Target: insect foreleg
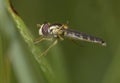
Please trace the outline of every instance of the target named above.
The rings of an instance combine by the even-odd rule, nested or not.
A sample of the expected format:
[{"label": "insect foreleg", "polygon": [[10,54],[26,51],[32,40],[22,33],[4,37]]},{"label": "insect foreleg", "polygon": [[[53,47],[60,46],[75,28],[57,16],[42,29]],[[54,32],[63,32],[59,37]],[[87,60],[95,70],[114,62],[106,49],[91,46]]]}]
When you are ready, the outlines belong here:
[{"label": "insect foreleg", "polygon": [[52,38],[47,38],[46,36],[46,38],[42,36],[40,37],[35,40],[34,39],[34,44],[37,44],[43,41],[44,40],[52,41]]}]

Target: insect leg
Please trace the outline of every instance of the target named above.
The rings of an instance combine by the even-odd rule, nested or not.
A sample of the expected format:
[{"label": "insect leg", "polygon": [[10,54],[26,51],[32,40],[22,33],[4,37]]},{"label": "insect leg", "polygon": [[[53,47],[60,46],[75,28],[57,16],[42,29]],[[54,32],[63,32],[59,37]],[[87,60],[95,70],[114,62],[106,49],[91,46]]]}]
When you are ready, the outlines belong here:
[{"label": "insect leg", "polygon": [[40,37],[35,40],[34,39],[34,44],[37,44],[43,41],[44,40],[49,40],[49,41],[53,39],[51,38],[47,38],[42,36]]},{"label": "insect leg", "polygon": [[40,57],[47,54],[47,53],[50,49],[51,48],[57,44],[58,40],[56,38],[49,47],[42,53],[41,53]]},{"label": "insect leg", "polygon": [[64,40],[64,38],[59,35],[58,36],[60,40]]}]

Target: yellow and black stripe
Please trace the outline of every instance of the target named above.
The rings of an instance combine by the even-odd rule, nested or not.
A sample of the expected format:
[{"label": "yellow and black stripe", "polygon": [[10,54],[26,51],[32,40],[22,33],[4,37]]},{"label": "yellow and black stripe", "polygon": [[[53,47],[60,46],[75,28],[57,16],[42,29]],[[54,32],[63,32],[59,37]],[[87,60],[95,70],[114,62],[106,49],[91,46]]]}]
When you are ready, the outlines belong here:
[{"label": "yellow and black stripe", "polygon": [[104,42],[101,38],[95,37],[85,33],[76,31],[71,29],[65,29],[64,34],[64,36],[75,39],[86,41],[96,43],[98,43],[104,46],[106,46],[105,40]]}]

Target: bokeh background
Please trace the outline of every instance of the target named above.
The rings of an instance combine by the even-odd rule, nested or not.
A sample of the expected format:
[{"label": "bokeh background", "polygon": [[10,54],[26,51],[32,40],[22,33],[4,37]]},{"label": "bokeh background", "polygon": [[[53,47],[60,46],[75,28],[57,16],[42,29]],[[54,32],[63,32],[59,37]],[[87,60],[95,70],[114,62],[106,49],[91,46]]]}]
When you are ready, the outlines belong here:
[{"label": "bokeh background", "polygon": [[[56,46],[51,49],[45,57],[49,64],[52,68],[52,70],[55,74],[56,79],[57,77],[56,83],[120,83],[120,37],[119,39],[120,31],[120,1],[118,0],[33,0],[11,0],[12,4],[19,14],[19,15],[23,20],[27,26],[30,31],[36,38],[39,37],[38,32],[38,28],[36,28],[36,24],[40,23],[41,24],[45,22],[46,21],[52,23],[68,23],[69,28],[75,29],[82,32],[85,32],[104,39],[107,43],[106,47],[96,44],[81,41],[77,41],[77,44],[73,43],[68,39],[63,40],[65,41],[60,41]],[[14,51],[9,49],[15,46],[10,45],[12,41],[14,44],[14,39],[12,39],[0,29],[0,36],[1,34],[0,41],[0,70],[1,74],[0,79],[1,83],[55,83],[54,81],[50,81],[50,79],[47,79],[42,70],[39,63],[35,59],[33,55],[32,55],[28,45],[25,42],[22,37],[19,33],[21,31],[17,30],[13,32],[17,34],[18,41],[20,45],[24,51],[24,54],[19,52],[15,51],[16,58],[9,59],[9,52]],[[5,31],[7,32],[12,31],[10,27]],[[3,24],[9,25],[4,21],[0,21]],[[21,59],[19,55],[23,55]],[[17,62],[21,64],[19,66]],[[3,18],[5,17],[0,17],[0,19]],[[16,24],[13,22],[12,20],[13,24]],[[9,13],[8,16],[10,17]],[[2,27],[1,24],[0,27]],[[44,45],[47,46],[49,45]],[[26,64],[28,65],[23,65]]]}]

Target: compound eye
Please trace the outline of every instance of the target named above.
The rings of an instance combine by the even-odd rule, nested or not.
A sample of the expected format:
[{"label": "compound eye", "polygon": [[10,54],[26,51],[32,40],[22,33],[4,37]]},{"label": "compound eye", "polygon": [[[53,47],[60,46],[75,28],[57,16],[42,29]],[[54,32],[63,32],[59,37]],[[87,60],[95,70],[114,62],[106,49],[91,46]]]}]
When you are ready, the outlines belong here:
[{"label": "compound eye", "polygon": [[41,25],[42,33],[44,35],[48,35],[49,33],[49,23],[45,23],[45,25],[44,23],[42,27]]}]

